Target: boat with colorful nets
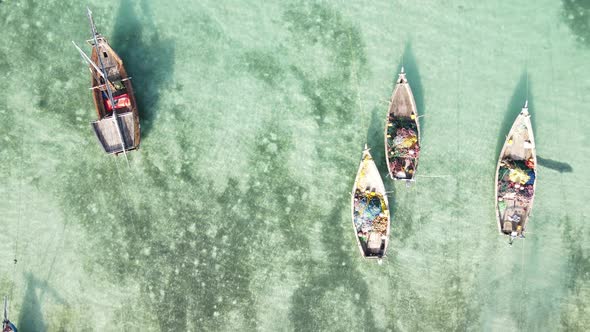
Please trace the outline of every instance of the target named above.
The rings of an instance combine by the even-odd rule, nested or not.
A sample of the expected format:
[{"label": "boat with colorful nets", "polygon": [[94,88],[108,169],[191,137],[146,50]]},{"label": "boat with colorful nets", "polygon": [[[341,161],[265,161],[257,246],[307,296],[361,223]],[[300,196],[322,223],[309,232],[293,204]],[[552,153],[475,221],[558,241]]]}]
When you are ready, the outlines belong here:
[{"label": "boat with colorful nets", "polygon": [[414,98],[403,68],[400,73],[391,97],[390,104],[387,115],[385,133],[385,152],[389,175],[393,179],[411,181],[415,180],[415,176],[418,164],[420,149],[420,130],[417,110]]},{"label": "boat with colorful nets", "polygon": [[362,256],[366,258],[381,258],[385,255],[388,243],[390,227],[390,216],[388,206],[388,201],[383,182],[380,174],[366,144],[354,184],[351,205],[353,226],[358,246]]},{"label": "boat with colorful nets", "polygon": [[501,151],[496,171],[495,202],[497,221],[500,233],[510,236],[511,240],[517,237],[524,237],[525,228],[532,209],[536,186],[537,173],[536,169],[537,161],[535,144],[527,101],[512,126]]}]

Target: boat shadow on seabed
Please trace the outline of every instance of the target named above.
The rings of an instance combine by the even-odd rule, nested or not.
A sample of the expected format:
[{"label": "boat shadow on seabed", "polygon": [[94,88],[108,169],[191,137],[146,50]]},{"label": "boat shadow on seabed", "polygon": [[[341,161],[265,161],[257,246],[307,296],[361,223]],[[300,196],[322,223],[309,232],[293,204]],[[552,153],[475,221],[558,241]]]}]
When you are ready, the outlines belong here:
[{"label": "boat shadow on seabed", "polygon": [[[536,132],[535,117],[534,98],[530,92],[531,88],[530,76],[525,69],[522,73],[507,107],[505,114],[498,131],[498,140],[495,153],[496,159],[500,153],[511,128],[515,120],[520,113],[522,109],[524,101],[528,99],[528,107],[532,115],[530,119],[533,131]],[[540,140],[536,139],[537,146]]]},{"label": "boat shadow on seabed", "polygon": [[[383,140],[385,121],[385,116],[387,109],[385,108],[376,107],[372,111],[366,139],[368,147],[371,147],[371,154],[381,177],[382,178],[385,190],[388,200],[388,206],[390,218],[390,227],[393,227],[393,221],[394,207],[396,195],[394,182],[388,176],[387,164],[386,163],[384,151],[384,138]],[[390,232],[390,238],[391,236],[391,230]]]},{"label": "boat shadow on seabed", "polygon": [[115,24],[114,32],[112,38],[112,44],[122,59],[130,76],[133,77],[133,83],[140,117],[142,135],[147,137],[154,121],[157,117],[156,110],[160,97],[169,84],[173,73],[175,49],[173,40],[160,37],[157,28],[154,24],[152,13],[149,7],[149,1],[140,1],[139,6],[143,14],[143,18],[139,19],[135,11],[136,3],[130,0],[123,0],[120,5]]},{"label": "boat shadow on seabed", "polygon": [[[533,102],[533,97],[530,92],[531,88],[530,73],[529,75],[525,69],[522,74],[515,88],[500,128],[495,155],[499,155],[500,152],[504,144],[505,138],[509,131],[514,121],[520,112],[521,110],[523,101],[528,99],[528,106],[531,111],[531,124],[534,132],[537,132],[535,118],[535,110]],[[571,165],[565,162],[542,157],[537,154],[537,161],[539,166],[557,171],[561,173],[566,173],[573,172],[573,169]],[[539,136],[535,137],[537,145],[539,145]]]},{"label": "boat shadow on seabed", "polygon": [[[18,321],[19,323],[19,332],[36,331],[47,331],[47,327],[44,320],[41,307],[42,298],[48,288],[48,285],[34,277],[31,273],[26,273],[26,288]],[[40,295],[38,296],[37,291],[40,290]]]},{"label": "boat shadow on seabed", "polygon": [[41,289],[41,298],[47,290],[53,293],[55,291],[48,289],[47,284],[36,279],[31,273],[26,273],[26,289],[24,298],[20,310],[18,321],[21,330],[18,330],[14,323],[9,320],[8,316],[8,300],[6,296],[4,299],[4,311],[2,325],[2,332],[14,332],[41,331],[45,331],[47,330],[41,310],[40,299],[37,295],[37,289]]},{"label": "boat shadow on seabed", "polygon": [[48,301],[44,301],[46,295],[50,298],[52,303],[56,303],[62,305],[67,305],[63,298],[59,294],[58,292],[49,285],[47,281],[37,278],[30,272],[25,274],[26,284],[25,294],[23,299],[18,321],[19,325],[19,332],[24,332],[33,331],[37,332],[42,331],[47,331],[48,327],[43,316],[42,304]]},{"label": "boat shadow on seabed", "polygon": [[573,172],[573,170],[572,166],[568,163],[541,157],[541,156],[537,155],[537,161],[539,166],[557,171],[561,173],[569,173]]},{"label": "boat shadow on seabed", "polygon": [[366,139],[368,147],[371,148],[371,154],[379,172],[383,180],[385,189],[388,194],[390,214],[392,211],[393,200],[395,197],[395,187],[388,175],[387,163],[386,163],[384,151],[385,151],[383,134],[384,136],[385,116],[387,108],[383,108],[375,107],[371,113],[371,117],[367,133]]}]

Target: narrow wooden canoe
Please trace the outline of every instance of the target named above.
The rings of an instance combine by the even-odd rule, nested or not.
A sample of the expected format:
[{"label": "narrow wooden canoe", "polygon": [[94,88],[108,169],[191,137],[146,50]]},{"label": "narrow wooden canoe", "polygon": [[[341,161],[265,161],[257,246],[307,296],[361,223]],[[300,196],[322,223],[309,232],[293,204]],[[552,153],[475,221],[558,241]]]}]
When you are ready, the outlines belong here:
[{"label": "narrow wooden canoe", "polygon": [[380,258],[384,257],[387,249],[390,229],[390,217],[387,197],[382,179],[375,163],[369,151],[370,149],[365,145],[360,164],[354,183],[351,201],[352,224],[359,249],[362,256],[366,258]]},{"label": "narrow wooden canoe", "polygon": [[[111,88],[121,131],[125,141],[125,151],[139,148],[140,141],[140,124],[137,106],[132,85],[124,67],[121,59],[110,46],[105,38],[99,35],[97,35],[98,47],[93,46],[92,50],[91,59],[94,63],[99,63],[99,55],[106,70],[109,81],[112,82]],[[111,125],[113,121],[113,109],[107,96],[104,80],[98,75],[91,75],[91,79],[94,102],[98,118],[98,120],[92,123],[95,132],[106,153],[118,154],[123,152],[120,136],[115,127]]]},{"label": "narrow wooden canoe", "polygon": [[527,100],[522,110],[514,122],[504,144],[500,154],[496,170],[495,187],[495,206],[497,223],[500,233],[510,236],[511,240],[517,237],[523,237],[533,204],[536,187],[537,170],[536,169],[537,161],[535,144]]},{"label": "narrow wooden canoe", "polygon": [[420,150],[420,128],[418,118],[418,113],[412,91],[403,68],[402,68],[391,97],[390,104],[387,114],[385,133],[385,152],[389,176],[393,179],[398,180],[414,181],[417,169]]}]

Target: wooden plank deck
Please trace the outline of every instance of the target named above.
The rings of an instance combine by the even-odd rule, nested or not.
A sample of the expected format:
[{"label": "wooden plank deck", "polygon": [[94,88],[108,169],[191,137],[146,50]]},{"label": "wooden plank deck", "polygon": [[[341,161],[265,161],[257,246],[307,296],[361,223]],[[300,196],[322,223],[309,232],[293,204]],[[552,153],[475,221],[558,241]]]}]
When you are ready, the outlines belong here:
[{"label": "wooden plank deck", "polygon": [[[92,126],[99,141],[107,153],[118,153],[123,151],[120,136],[112,117],[108,117],[98,121],[92,122]],[[134,137],[134,124],[133,113],[129,112],[118,116],[118,122],[125,141],[126,151],[135,148]]]},{"label": "wooden plank deck", "polygon": [[106,40],[100,40],[99,43],[99,51],[98,55],[104,66],[109,80],[114,81],[120,79],[121,76],[119,70],[119,64],[117,60],[117,55],[112,53],[111,49],[107,45]]},{"label": "wooden plank deck", "polygon": [[395,92],[394,97],[393,95],[391,100],[392,104],[390,110],[390,115],[392,112],[395,116],[404,117],[410,117],[413,111],[412,101],[411,100],[407,84],[401,84]]},{"label": "wooden plank deck", "polygon": [[534,143],[531,142],[531,138],[529,134],[531,124],[529,119],[525,117],[519,116],[516,121],[512,130],[511,131],[509,139],[512,139],[512,144],[508,145],[506,149],[505,155],[514,160],[526,160],[532,157],[534,152]]}]

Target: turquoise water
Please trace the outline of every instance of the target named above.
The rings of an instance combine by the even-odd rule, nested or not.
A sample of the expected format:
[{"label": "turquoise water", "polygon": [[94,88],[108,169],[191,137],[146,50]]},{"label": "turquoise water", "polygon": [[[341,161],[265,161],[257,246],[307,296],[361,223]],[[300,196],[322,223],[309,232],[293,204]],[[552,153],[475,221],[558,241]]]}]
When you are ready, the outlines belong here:
[{"label": "turquoise water", "polygon": [[[590,1],[359,1],[352,3],[341,1],[175,1],[90,1],[96,24],[125,62],[136,91],[142,122],[142,149],[129,154],[129,168],[124,159],[104,155],[88,125],[95,117],[90,93],[88,72],[70,41],[82,42],[90,37],[84,4],[72,1],[5,1],[0,2],[0,229],[0,293],[10,295],[10,316],[22,331],[157,330],[317,331],[321,330],[430,331],[466,330],[507,331],[582,331],[590,329],[590,245],[588,168],[590,149],[588,105],[590,101]],[[403,61],[420,113],[423,138],[418,182],[410,188],[387,181],[393,218],[388,258],[380,265],[360,258],[351,226],[349,196],[363,146],[367,141],[384,175],[382,130],[390,94]],[[526,239],[509,247],[506,238],[498,235],[493,206],[494,172],[502,140],[528,95],[540,160],[537,195]]]}]

